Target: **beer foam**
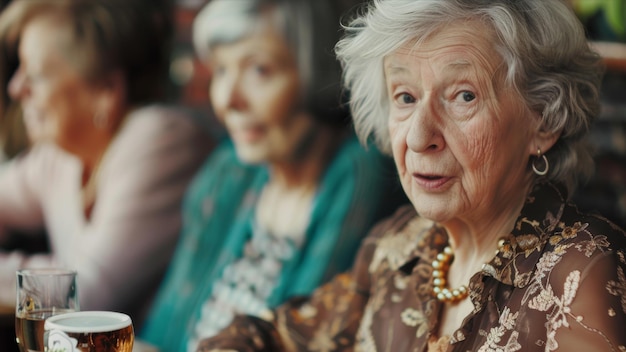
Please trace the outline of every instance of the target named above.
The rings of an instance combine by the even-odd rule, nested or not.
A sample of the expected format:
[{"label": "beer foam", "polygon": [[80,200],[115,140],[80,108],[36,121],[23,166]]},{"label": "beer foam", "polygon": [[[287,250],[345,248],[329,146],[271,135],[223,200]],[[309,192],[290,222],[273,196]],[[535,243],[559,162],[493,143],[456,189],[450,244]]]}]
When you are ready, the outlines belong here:
[{"label": "beer foam", "polygon": [[53,330],[58,330],[70,333],[78,333],[105,332],[118,330],[132,325],[131,319],[128,315],[121,313],[106,311],[80,311],[78,312],[66,313],[50,317],[46,319],[44,329],[48,331]]}]

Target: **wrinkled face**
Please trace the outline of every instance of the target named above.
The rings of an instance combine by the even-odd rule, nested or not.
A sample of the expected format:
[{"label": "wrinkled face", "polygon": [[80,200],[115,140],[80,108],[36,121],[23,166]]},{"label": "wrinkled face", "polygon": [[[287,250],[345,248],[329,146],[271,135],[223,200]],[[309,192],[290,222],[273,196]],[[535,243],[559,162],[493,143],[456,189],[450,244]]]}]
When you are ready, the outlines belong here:
[{"label": "wrinkled face", "polygon": [[384,71],[390,108],[388,121],[393,154],[403,187],[417,211],[423,216],[439,222],[462,220],[478,221],[487,219],[495,213],[509,210],[523,200],[530,178],[527,168],[529,156],[537,150],[533,137],[537,128],[534,116],[524,107],[515,91],[504,83],[504,65],[500,55],[493,48],[487,28],[477,23],[470,22],[445,27],[419,46],[406,45],[384,59]]},{"label": "wrinkled face", "polygon": [[10,81],[8,87],[9,93],[13,99],[20,101],[29,135],[34,141],[47,140],[53,141],[63,148],[71,152],[80,148],[85,143],[89,143],[88,130],[93,128],[92,118],[95,112],[93,104],[97,90],[82,79],[78,71],[64,57],[60,48],[67,35],[63,28],[48,18],[40,16],[28,22],[22,33],[19,46],[20,65]]},{"label": "wrinkled face", "polygon": [[290,159],[303,137],[311,127],[312,119],[298,112],[300,92],[298,70],[295,58],[283,38],[274,30],[268,28],[260,32],[233,43],[219,45],[213,49],[209,65],[211,72],[210,97],[216,115],[225,125],[235,144],[238,155],[244,162],[254,163],[269,162],[281,162]]}]

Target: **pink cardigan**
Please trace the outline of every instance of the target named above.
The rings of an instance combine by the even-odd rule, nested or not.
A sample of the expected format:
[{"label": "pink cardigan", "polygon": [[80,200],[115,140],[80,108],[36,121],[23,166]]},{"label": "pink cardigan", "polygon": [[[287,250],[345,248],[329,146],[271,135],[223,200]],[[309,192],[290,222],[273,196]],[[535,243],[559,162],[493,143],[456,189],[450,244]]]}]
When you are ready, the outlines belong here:
[{"label": "pink cardigan", "polygon": [[78,159],[50,144],[39,145],[13,162],[0,172],[0,232],[7,228],[29,229],[46,227],[51,247],[51,254],[27,256],[19,252],[3,252],[0,248],[0,304],[15,305],[15,270],[24,267],[66,267],[78,270],[78,288],[81,310],[115,310],[130,313],[137,326],[141,320],[168,264],[180,231],[180,208],[183,195],[190,180],[207,155],[213,144],[201,128],[180,112],[162,107],[152,106],[134,111],[112,144],[101,166],[96,203],[89,222],[83,215],[80,188],[82,165]]}]

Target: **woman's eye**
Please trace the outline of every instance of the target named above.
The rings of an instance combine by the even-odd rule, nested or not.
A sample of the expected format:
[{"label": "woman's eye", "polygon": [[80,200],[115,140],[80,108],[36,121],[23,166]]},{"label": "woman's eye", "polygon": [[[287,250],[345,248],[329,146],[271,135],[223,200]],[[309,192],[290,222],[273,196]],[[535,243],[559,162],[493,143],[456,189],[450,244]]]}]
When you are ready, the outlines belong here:
[{"label": "woman's eye", "polygon": [[401,93],[397,98],[398,101],[403,104],[411,104],[415,102],[415,98],[409,94],[407,93]]},{"label": "woman's eye", "polygon": [[261,76],[265,76],[269,74],[270,73],[270,69],[268,66],[264,65],[255,65],[253,68],[256,74],[260,75]]},{"label": "woman's eye", "polygon": [[462,92],[457,96],[465,102],[469,102],[473,101],[476,97],[475,97],[474,93],[473,93],[469,91],[464,91]]}]

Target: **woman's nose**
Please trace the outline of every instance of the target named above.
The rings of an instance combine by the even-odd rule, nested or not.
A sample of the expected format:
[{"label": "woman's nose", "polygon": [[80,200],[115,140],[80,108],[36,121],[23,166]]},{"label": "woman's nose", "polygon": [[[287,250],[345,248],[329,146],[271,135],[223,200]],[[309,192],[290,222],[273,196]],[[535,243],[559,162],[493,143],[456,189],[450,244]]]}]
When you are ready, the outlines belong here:
[{"label": "woman's nose", "polygon": [[223,77],[216,82],[214,88],[217,94],[216,93],[214,104],[219,105],[222,109],[235,110],[241,110],[245,108],[245,103],[244,94],[242,90],[241,80],[235,76]]},{"label": "woman's nose", "polygon": [[237,79],[231,86],[228,97],[228,106],[233,109],[240,110],[244,109],[246,105],[246,101],[245,96],[241,82]]},{"label": "woman's nose", "polygon": [[22,70],[18,68],[9,81],[7,89],[10,97],[15,100],[17,100],[21,98],[26,87],[26,81],[25,76],[22,72]]},{"label": "woman's nose", "polygon": [[439,151],[444,147],[445,143],[442,132],[442,121],[435,105],[427,99],[422,99],[418,104],[410,119],[410,123],[406,138],[407,147],[414,152],[420,152]]}]

